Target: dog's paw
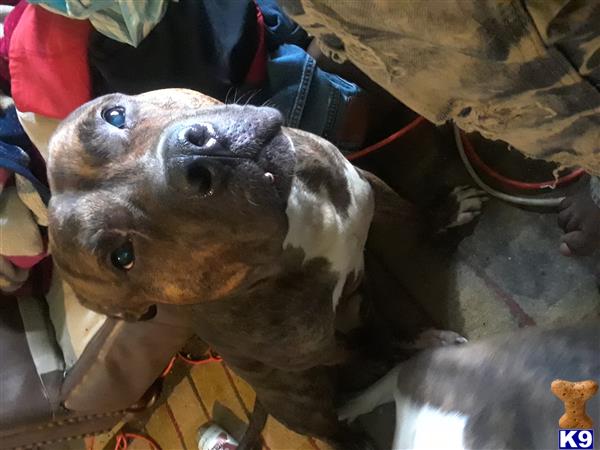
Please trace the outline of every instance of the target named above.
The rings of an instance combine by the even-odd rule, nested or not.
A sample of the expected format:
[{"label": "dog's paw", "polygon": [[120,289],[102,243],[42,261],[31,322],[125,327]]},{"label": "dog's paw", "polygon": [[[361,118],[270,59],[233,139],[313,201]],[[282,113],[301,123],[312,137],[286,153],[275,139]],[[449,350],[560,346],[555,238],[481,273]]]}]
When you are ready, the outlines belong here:
[{"label": "dog's paw", "polygon": [[421,349],[452,345],[459,345],[468,342],[466,338],[453,331],[433,329],[427,329],[418,335],[417,339],[415,341],[416,346]]},{"label": "dog's paw", "polygon": [[337,411],[338,415],[338,419],[342,422],[347,422],[351,423],[359,416],[374,409],[374,408],[369,409],[369,405],[365,404],[363,399],[359,396],[349,400]]},{"label": "dog's paw", "polygon": [[444,229],[452,228],[465,225],[473,221],[476,217],[480,215],[484,204],[489,198],[485,192],[472,186],[458,186],[451,192],[449,201],[454,204],[455,211],[453,215],[445,226]]},{"label": "dog's paw", "polygon": [[469,341],[464,337],[455,332],[446,330],[431,329],[425,330],[418,335],[414,341],[405,343],[402,344],[402,350],[422,350],[435,347],[439,347],[453,345],[461,345]]},{"label": "dog's paw", "polygon": [[[381,396],[382,380],[386,380],[389,376],[394,386],[397,378],[397,371],[393,371],[387,376],[370,387],[361,393],[349,399],[337,410],[338,418],[341,422],[352,422],[360,416],[371,412],[381,404]],[[393,399],[391,392],[389,401]]]}]

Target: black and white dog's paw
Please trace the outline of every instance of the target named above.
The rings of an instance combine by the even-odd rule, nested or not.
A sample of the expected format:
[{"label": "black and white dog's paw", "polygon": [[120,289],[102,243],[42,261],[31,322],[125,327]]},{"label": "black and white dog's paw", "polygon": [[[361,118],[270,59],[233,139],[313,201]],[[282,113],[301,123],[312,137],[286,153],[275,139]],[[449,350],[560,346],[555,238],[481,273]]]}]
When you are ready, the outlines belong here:
[{"label": "black and white dog's paw", "polygon": [[343,422],[354,422],[356,418],[362,415],[370,412],[378,406],[376,402],[369,402],[368,400],[361,397],[357,397],[349,400],[340,408],[338,410],[338,419]]},{"label": "black and white dog's paw", "polygon": [[453,331],[445,330],[440,330],[431,328],[423,331],[411,342],[402,343],[401,350],[422,350],[430,348],[454,345],[459,345],[468,342],[466,338]]},{"label": "black and white dog's paw", "polygon": [[458,186],[451,192],[449,200],[455,204],[455,211],[454,216],[444,228],[447,229],[456,227],[468,224],[480,215],[484,204],[489,198],[485,192],[472,186]]},{"label": "black and white dog's paw", "polygon": [[355,420],[358,416],[369,413],[379,406],[394,399],[394,393],[397,386],[397,382],[401,368],[398,366],[389,371],[387,374],[358,395],[354,396],[344,403],[342,407],[338,409],[338,417],[340,421],[346,421],[351,422]]},{"label": "black and white dog's paw", "polygon": [[459,345],[468,342],[466,338],[453,331],[447,330],[440,330],[431,328],[433,329],[428,329],[419,334],[414,342],[415,348],[420,349],[453,345]]},{"label": "black and white dog's paw", "polygon": [[452,229],[466,225],[470,223],[480,215],[484,204],[489,198],[485,192],[472,186],[459,186],[454,188],[437,211],[435,215],[435,219],[437,226],[437,233],[442,234]]}]

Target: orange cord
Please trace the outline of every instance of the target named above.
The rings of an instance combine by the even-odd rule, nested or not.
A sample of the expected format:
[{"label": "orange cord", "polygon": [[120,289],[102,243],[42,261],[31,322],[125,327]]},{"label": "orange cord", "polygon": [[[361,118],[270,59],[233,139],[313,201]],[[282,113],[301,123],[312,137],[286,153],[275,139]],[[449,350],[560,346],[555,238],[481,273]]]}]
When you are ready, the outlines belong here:
[{"label": "orange cord", "polygon": [[212,362],[220,362],[223,360],[222,357],[210,350],[207,351],[208,357],[203,357],[199,359],[193,359],[188,356],[184,355],[181,351],[176,356],[184,362],[190,365],[200,365]]},{"label": "orange cord", "polygon": [[199,359],[193,359],[187,356],[180,352],[173,356],[165,368],[162,372],[159,378],[163,378],[167,376],[173,369],[173,367],[178,359],[191,366],[198,366],[203,364],[207,364],[213,362],[219,362],[223,361],[223,358],[211,350],[205,353],[208,355]]},{"label": "orange cord", "polygon": [[159,444],[153,439],[151,437],[135,433],[129,433],[121,432],[116,435],[116,441],[115,450],[127,450],[129,443],[128,439],[138,439],[143,440],[149,444],[151,450],[162,450]]},{"label": "orange cord", "polygon": [[347,159],[351,161],[365,156],[380,149],[390,143],[398,139],[426,121],[425,117],[419,116],[401,129],[384,139],[376,143],[361,150],[351,153],[347,155]]},{"label": "orange cord", "polygon": [[193,359],[186,355],[180,352],[171,358],[168,364],[163,371],[160,376],[160,378],[165,378],[171,371],[174,365],[176,360],[178,359],[189,365],[200,365],[213,362],[222,362],[222,357],[217,354],[209,349],[205,356],[198,359]]},{"label": "orange cord", "polygon": [[[577,169],[566,175],[553,180],[541,182],[525,182],[512,179],[497,172],[485,163],[476,152],[474,146],[467,137],[466,134],[461,132],[461,136],[463,143],[466,156],[478,169],[497,182],[506,189],[531,190],[540,190],[564,186],[575,181],[586,172],[582,169]],[[363,157],[380,149],[403,136],[427,120],[423,116],[418,116],[417,118],[396,132],[384,139],[376,143],[361,150],[348,154],[347,159],[351,161]]]},{"label": "orange cord", "polygon": [[577,169],[566,175],[549,181],[539,182],[523,182],[509,178],[497,172],[484,162],[477,153],[472,143],[465,134],[461,132],[461,138],[463,142],[465,153],[474,166],[501,185],[504,189],[533,190],[541,190],[549,188],[554,188],[564,186],[575,181],[586,172],[582,169]]},{"label": "orange cord", "polygon": [[170,360],[168,364],[160,375],[159,378],[164,378],[169,374],[173,367],[176,360],[176,356],[173,356]]}]

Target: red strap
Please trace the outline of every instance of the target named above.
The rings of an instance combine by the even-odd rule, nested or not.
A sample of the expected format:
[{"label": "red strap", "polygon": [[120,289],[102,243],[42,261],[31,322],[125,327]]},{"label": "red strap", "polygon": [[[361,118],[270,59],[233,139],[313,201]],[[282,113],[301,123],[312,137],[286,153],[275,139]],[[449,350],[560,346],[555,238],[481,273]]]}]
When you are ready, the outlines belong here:
[{"label": "red strap", "polygon": [[267,56],[264,18],[261,11],[255,3],[257,14],[258,38],[258,46],[255,55],[245,79],[245,83],[252,85],[259,85],[266,80],[266,60]]}]

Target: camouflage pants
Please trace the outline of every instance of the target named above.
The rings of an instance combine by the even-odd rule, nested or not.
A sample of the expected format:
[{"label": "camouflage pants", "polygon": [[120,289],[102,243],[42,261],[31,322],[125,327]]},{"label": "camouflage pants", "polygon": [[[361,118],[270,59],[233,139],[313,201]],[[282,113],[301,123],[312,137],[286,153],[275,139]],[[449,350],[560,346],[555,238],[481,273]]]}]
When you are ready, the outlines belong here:
[{"label": "camouflage pants", "polygon": [[501,139],[531,157],[555,161],[566,166],[580,165],[593,174],[600,175],[600,0],[280,0],[287,12],[311,34],[317,37],[324,52],[337,61],[348,59],[405,104],[431,121],[439,124],[451,119],[465,131],[477,131],[491,139]]}]

